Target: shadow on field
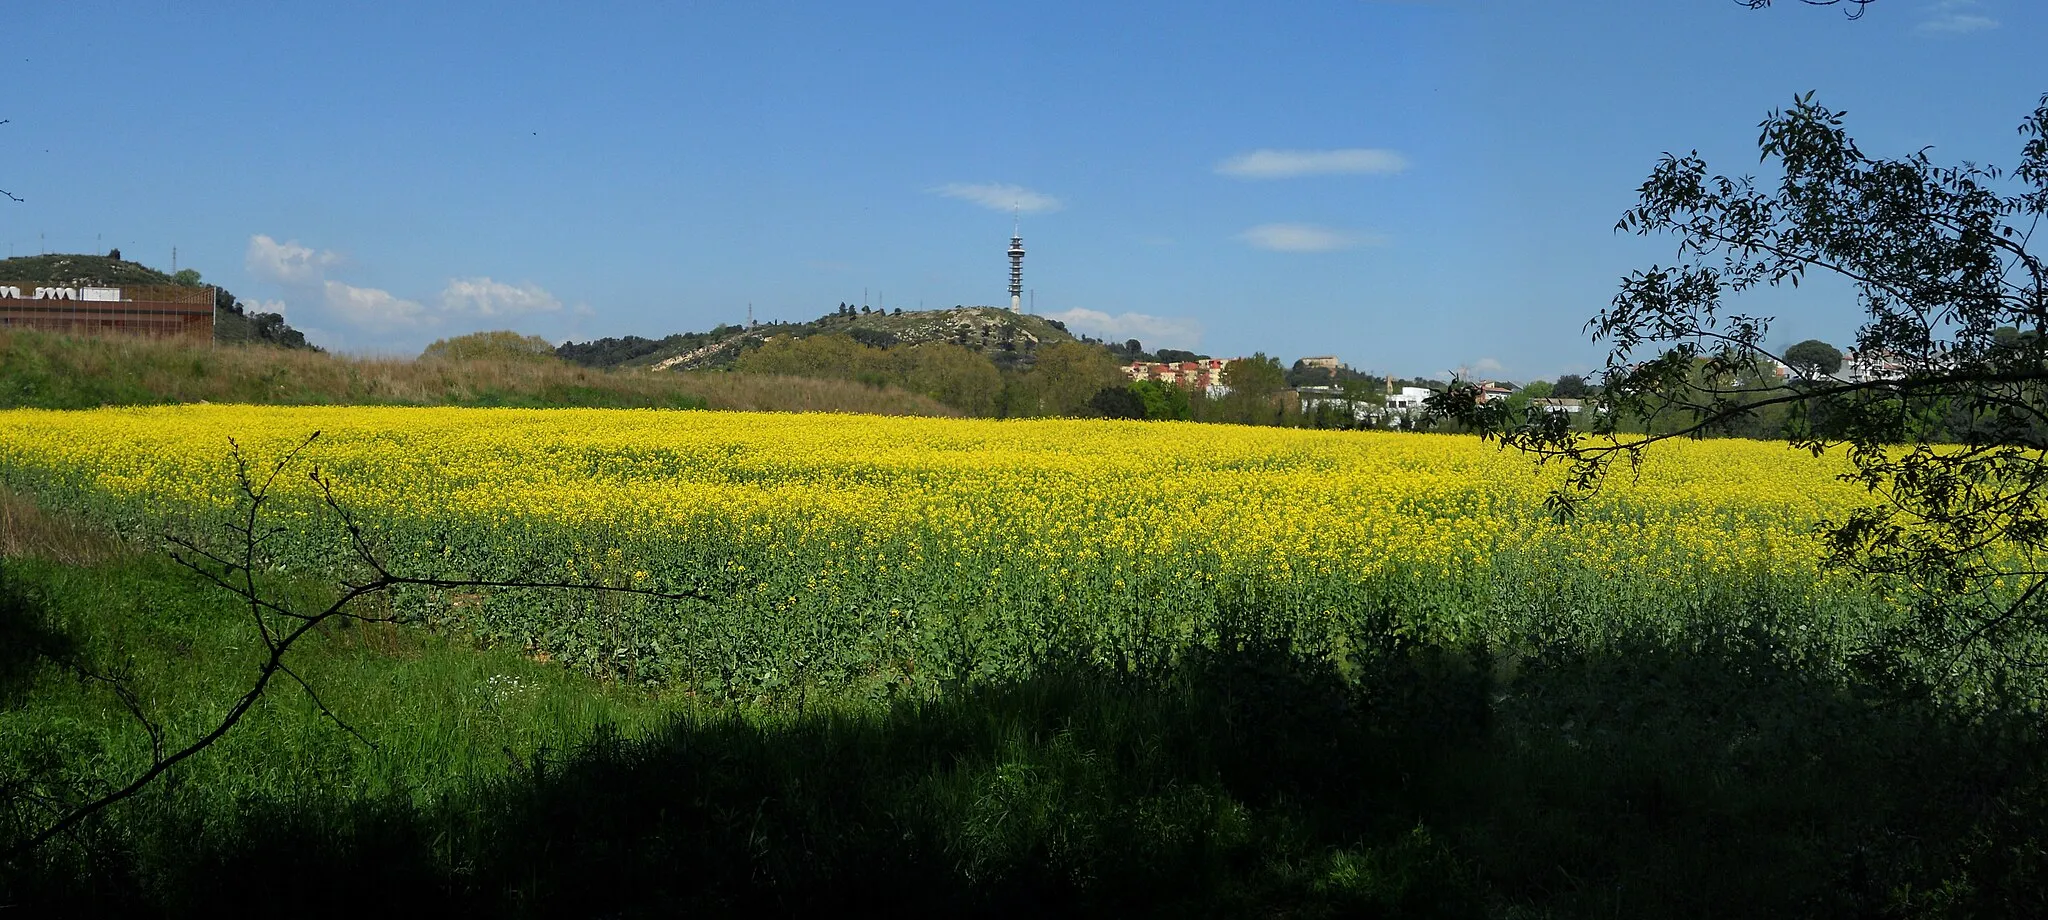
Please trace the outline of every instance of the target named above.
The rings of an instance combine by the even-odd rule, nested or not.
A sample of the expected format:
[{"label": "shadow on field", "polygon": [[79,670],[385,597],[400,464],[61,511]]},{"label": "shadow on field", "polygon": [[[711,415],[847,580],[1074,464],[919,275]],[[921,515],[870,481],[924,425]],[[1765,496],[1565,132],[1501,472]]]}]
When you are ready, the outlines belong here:
[{"label": "shadow on field", "polygon": [[16,877],[16,899],[98,912],[353,914],[380,907],[409,913],[633,916],[676,913],[808,915],[893,911],[1236,916],[2044,916],[2042,743],[2033,721],[1955,717],[1932,705],[1861,698],[1763,637],[1733,634],[1620,644],[1601,653],[1490,654],[1389,644],[1346,675],[1270,646],[1207,654],[1159,673],[1133,676],[1087,666],[872,712],[699,719],[633,740],[601,732],[580,749],[521,762],[508,776],[431,805],[310,795],[294,803],[253,803],[231,839],[186,839],[178,815],[144,812],[95,858]]},{"label": "shadow on field", "polygon": [[45,662],[64,659],[72,653],[72,643],[68,637],[50,625],[45,606],[31,588],[10,579],[5,558],[0,560],[0,708],[17,705]]}]

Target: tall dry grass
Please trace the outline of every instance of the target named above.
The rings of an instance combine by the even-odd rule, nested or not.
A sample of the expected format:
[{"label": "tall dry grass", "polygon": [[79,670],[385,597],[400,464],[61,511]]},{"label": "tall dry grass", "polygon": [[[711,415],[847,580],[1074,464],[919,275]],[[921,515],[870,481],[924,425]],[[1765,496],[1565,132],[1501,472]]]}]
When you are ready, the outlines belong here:
[{"label": "tall dry grass", "polygon": [[127,336],[80,336],[29,330],[0,330],[0,406],[62,409],[206,401],[267,404],[329,404],[524,406],[528,407],[703,408],[760,411],[824,411],[903,415],[953,416],[959,413],[921,395],[851,382],[714,373],[686,374],[646,370],[594,370],[551,359],[420,360],[383,357],[356,357],[257,346],[196,343]]},{"label": "tall dry grass", "polygon": [[36,558],[71,566],[90,566],[128,557],[134,554],[130,546],[112,535],[89,526],[74,517],[47,512],[28,498],[4,487],[0,487],[0,559]]}]

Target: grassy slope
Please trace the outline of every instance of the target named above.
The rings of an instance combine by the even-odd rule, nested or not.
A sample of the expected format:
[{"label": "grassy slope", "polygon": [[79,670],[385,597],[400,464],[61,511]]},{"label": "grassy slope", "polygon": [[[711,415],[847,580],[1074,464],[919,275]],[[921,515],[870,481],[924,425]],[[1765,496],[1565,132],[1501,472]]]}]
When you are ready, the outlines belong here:
[{"label": "grassy slope", "polygon": [[776,411],[835,411],[879,414],[952,416],[958,413],[923,396],[848,382],[747,377],[725,374],[708,376],[596,371],[552,360],[447,362],[357,358],[256,346],[207,346],[135,337],[83,337],[22,330],[0,331],[0,407],[77,408],[204,401],[275,404],[384,404],[548,407],[564,406],[694,408]]},{"label": "grassy slope", "polygon": [[[1508,665],[1471,650],[1413,647],[1392,637],[1348,679],[1256,642],[1156,674],[1120,674],[1086,666],[927,700],[835,699],[729,708],[604,685],[505,650],[477,650],[457,637],[361,626],[325,633],[304,650],[301,672],[374,747],[357,742],[286,685],[233,737],[88,832],[92,861],[69,849],[0,873],[0,904],[66,904],[83,913],[399,910],[455,915],[803,914],[893,907],[909,913],[1015,911],[1131,916],[1545,916],[2042,915],[2043,739],[2028,725],[1963,719],[1912,703],[1872,706],[1839,679],[1784,657],[1763,632],[1647,637],[1636,647],[1566,650]],[[116,775],[144,762],[132,724],[102,687],[74,679],[56,663],[66,657],[128,669],[144,700],[188,737],[248,678],[254,645],[234,604],[161,558],[100,540],[0,494],[11,557],[0,564],[0,779],[39,768],[47,779]],[[68,565],[37,557],[56,546]]]}]

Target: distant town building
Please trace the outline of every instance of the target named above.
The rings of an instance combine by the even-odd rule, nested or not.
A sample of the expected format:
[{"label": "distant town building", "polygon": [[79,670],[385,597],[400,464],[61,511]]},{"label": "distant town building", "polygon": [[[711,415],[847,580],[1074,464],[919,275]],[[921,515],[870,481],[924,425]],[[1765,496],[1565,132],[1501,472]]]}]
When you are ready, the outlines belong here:
[{"label": "distant town building", "polygon": [[1413,411],[1423,408],[1424,402],[1434,393],[1429,388],[1405,386],[1396,391],[1389,390],[1386,400],[1387,409],[1399,411]]},{"label": "distant town building", "polygon": [[1300,359],[1299,364],[1307,368],[1319,368],[1334,371],[1347,367],[1337,356],[1315,356]]},{"label": "distant town building", "polygon": [[1215,396],[1218,388],[1224,388],[1223,373],[1233,359],[1205,359],[1196,361],[1176,362],[1133,362],[1122,370],[1133,381],[1154,381],[1190,390],[1200,390]]},{"label": "distant town building", "polygon": [[1908,363],[1898,355],[1876,354],[1865,351],[1850,350],[1843,353],[1843,362],[1837,376],[1851,383],[1864,383],[1874,381],[1903,379],[1908,374]]}]

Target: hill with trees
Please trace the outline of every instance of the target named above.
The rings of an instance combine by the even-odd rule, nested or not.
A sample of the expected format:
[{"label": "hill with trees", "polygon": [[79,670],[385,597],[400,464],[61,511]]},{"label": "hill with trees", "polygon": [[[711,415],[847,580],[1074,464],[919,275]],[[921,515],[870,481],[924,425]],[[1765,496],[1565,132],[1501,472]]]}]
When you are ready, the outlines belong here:
[{"label": "hill with trees", "polygon": [[[170,274],[120,257],[119,249],[102,256],[79,254],[50,254],[0,259],[0,281],[22,285],[84,287],[163,286],[204,287],[199,271],[186,269]],[[290,327],[279,313],[251,312],[226,288],[215,287],[215,340],[222,343],[275,345],[280,347],[317,350],[299,331]]]},{"label": "hill with trees", "polygon": [[589,367],[650,367],[661,370],[731,369],[750,351],[758,350],[777,337],[799,340],[815,336],[838,335],[877,350],[945,342],[977,353],[999,368],[1027,369],[1045,346],[1077,340],[1061,322],[984,305],[925,311],[880,311],[844,304],[812,321],[758,323],[752,326],[722,324],[707,332],[678,333],[658,340],[634,336],[565,343],[555,351],[563,359]]}]

